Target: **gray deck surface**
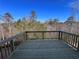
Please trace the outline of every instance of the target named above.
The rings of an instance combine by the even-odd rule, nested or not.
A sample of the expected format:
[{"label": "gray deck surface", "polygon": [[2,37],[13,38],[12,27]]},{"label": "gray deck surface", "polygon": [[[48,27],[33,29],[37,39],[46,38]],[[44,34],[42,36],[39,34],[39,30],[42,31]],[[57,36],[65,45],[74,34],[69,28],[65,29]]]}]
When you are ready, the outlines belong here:
[{"label": "gray deck surface", "polygon": [[60,40],[29,40],[25,42],[20,45],[9,58],[10,59],[79,59],[79,52],[75,51],[62,41]]}]

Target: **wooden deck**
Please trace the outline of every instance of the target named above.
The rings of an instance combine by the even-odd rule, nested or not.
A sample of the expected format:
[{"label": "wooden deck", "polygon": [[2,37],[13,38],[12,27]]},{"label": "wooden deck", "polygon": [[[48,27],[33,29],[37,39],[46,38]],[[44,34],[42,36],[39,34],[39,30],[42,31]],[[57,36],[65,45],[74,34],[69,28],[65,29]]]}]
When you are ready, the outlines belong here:
[{"label": "wooden deck", "polygon": [[74,50],[65,43],[64,41],[60,40],[28,40],[24,42],[11,54],[11,56],[7,59],[79,59],[79,52]]}]

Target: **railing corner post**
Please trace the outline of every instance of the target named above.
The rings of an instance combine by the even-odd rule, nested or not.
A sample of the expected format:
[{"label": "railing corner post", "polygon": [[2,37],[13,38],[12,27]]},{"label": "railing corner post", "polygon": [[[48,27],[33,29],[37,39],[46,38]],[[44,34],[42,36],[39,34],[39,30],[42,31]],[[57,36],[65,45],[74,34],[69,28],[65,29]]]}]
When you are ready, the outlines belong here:
[{"label": "railing corner post", "polygon": [[27,30],[25,36],[27,37],[25,39],[27,40],[28,35],[27,34]]},{"label": "railing corner post", "polygon": [[61,31],[58,31],[58,40],[61,40]]},{"label": "railing corner post", "polygon": [[78,43],[77,51],[79,51],[79,40]]}]

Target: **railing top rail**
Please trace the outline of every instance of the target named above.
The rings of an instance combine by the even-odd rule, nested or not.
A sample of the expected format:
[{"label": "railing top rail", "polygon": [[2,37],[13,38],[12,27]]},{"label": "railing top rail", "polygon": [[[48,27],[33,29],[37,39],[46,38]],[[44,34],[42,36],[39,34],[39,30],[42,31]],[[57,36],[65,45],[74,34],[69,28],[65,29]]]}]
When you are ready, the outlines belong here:
[{"label": "railing top rail", "polygon": [[8,38],[6,39],[1,41],[0,44],[0,46],[6,43],[7,42],[8,42],[14,39],[16,36],[12,36],[14,37]]},{"label": "railing top rail", "polygon": [[60,32],[58,31],[25,31],[28,32]]},{"label": "railing top rail", "polygon": [[59,31],[66,34],[73,35],[79,37],[79,35],[72,33],[67,32],[63,31]]},{"label": "railing top rail", "polygon": [[[5,43],[15,39],[16,37],[23,33],[19,33],[11,37],[7,38],[7,39],[0,41],[0,46],[6,43]],[[24,33],[24,32],[23,32]]]},{"label": "railing top rail", "polygon": [[77,36],[79,37],[79,35],[71,33],[70,33],[63,31],[26,31],[24,32],[30,33],[41,32],[61,32],[72,35]]}]

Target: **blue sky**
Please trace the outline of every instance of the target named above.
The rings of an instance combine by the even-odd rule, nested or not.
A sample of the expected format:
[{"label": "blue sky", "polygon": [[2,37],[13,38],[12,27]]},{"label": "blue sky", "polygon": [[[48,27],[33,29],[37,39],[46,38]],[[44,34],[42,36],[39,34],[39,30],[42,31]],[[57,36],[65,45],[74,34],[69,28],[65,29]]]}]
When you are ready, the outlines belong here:
[{"label": "blue sky", "polygon": [[72,14],[71,9],[69,6],[69,4],[73,2],[75,0],[0,0],[0,15],[2,15],[6,12],[10,12],[15,19],[17,19],[21,18],[25,16],[29,16],[31,11],[33,10],[37,12],[36,13],[38,18],[38,20],[43,21],[45,21],[51,18],[54,18],[52,19],[56,18],[60,19],[59,20],[63,22],[64,21]]}]

